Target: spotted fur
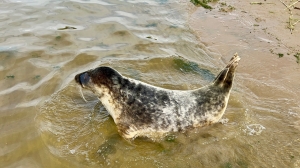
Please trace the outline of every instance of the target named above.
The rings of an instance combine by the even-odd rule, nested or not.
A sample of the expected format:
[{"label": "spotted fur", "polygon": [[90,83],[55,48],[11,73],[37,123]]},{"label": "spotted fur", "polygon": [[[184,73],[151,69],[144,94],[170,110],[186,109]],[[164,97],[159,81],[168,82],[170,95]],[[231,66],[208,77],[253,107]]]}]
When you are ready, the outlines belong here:
[{"label": "spotted fur", "polygon": [[119,132],[124,138],[129,139],[139,136],[145,136],[149,137],[160,136],[169,132],[177,132],[184,131],[190,128],[202,126],[218,122],[225,112],[233,82],[235,70],[240,59],[236,53],[229,63],[219,74],[211,84],[198,89],[182,91],[183,90],[170,90],[150,85],[143,82],[128,78],[123,76],[115,70],[109,67],[99,67],[79,74],[75,76],[75,81],[84,88],[90,90],[95,93],[112,117],[118,128]]}]

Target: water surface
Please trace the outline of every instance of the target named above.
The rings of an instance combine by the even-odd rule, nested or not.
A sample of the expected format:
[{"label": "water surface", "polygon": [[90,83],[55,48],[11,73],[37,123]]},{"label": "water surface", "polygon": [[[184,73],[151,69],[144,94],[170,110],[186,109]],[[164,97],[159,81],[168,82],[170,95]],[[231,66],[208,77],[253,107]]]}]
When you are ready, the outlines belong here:
[{"label": "water surface", "polygon": [[[0,159],[1,167],[177,167],[296,167],[300,165],[299,124],[299,69],[296,64],[280,65],[277,60],[266,57],[259,58],[265,65],[253,63],[253,55],[258,51],[250,50],[242,44],[237,45],[237,50],[242,59],[238,69],[237,76],[228,107],[221,123],[206,127],[194,129],[183,134],[173,134],[158,141],[140,138],[132,142],[125,141],[118,134],[114,123],[101,104],[91,93],[83,91],[88,102],[83,100],[73,79],[77,73],[102,65],[111,66],[126,76],[158,86],[171,89],[194,89],[208,84],[236,51],[229,47],[234,43],[229,43],[222,48],[224,52],[216,52],[210,48],[215,45],[203,42],[191,28],[201,30],[201,22],[197,21],[198,26],[191,24],[195,8],[188,1],[173,1],[161,0],[141,1],[93,0],[53,1],[47,0],[10,1],[1,2],[0,11],[0,77]],[[215,24],[204,9],[196,14],[204,19],[207,27]],[[227,37],[235,42],[240,40],[239,32],[244,32],[241,28]],[[223,31],[213,25],[210,30]],[[282,65],[280,76],[275,71]],[[203,35],[208,32],[204,26]]]}]

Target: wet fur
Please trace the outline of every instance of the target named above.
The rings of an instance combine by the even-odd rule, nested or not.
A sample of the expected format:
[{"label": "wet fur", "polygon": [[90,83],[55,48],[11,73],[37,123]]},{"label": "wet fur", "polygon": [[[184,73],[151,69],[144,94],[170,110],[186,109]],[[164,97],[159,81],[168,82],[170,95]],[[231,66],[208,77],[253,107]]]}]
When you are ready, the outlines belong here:
[{"label": "wet fur", "polygon": [[118,128],[119,133],[126,139],[130,139],[138,136],[157,137],[169,132],[174,132],[183,131],[189,128],[202,126],[218,122],[224,113],[227,105],[234,77],[234,73],[240,59],[236,54],[225,68],[221,71],[212,84],[195,90],[170,90],[153,86],[140,81],[128,78],[123,76],[115,70],[109,67],[100,67],[76,75],[75,81],[84,88],[93,91],[97,96],[113,118]]}]

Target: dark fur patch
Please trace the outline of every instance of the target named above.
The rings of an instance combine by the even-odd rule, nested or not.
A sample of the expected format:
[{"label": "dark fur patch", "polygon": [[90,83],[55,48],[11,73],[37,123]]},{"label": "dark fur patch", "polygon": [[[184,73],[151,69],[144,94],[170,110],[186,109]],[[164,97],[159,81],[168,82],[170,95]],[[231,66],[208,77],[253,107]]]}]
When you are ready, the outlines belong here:
[{"label": "dark fur patch", "polygon": [[203,114],[209,111],[220,111],[223,107],[224,109],[225,104],[224,100],[227,93],[225,90],[219,87],[215,86],[216,87],[211,87],[208,89],[203,90],[199,90],[199,91],[194,93],[194,96],[198,98],[196,100],[197,104],[195,108],[194,117],[197,117],[205,115]]},{"label": "dark fur patch", "polygon": [[119,88],[120,89],[120,93],[118,95],[118,100],[117,98],[118,103],[122,105],[122,113],[120,117],[121,119],[126,118],[126,120],[130,120],[131,122],[135,123],[135,126],[141,127],[148,124],[155,123],[154,118],[155,120],[155,116],[151,114],[158,114],[162,112],[161,109],[165,107],[170,104],[170,100],[168,95],[167,92],[159,91],[159,93],[156,89],[147,87],[144,85],[139,84],[137,85],[131,83],[127,83],[127,85],[124,85]]}]

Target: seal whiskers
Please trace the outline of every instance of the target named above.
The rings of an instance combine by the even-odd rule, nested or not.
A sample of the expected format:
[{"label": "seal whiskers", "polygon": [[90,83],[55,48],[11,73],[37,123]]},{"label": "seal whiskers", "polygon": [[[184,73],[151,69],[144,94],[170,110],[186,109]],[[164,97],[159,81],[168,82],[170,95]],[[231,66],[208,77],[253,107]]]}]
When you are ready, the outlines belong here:
[{"label": "seal whiskers", "polygon": [[136,80],[122,76],[119,72],[109,67],[99,67],[76,75],[75,80],[82,88],[90,90],[97,95],[99,99],[110,114],[115,122],[119,132],[125,139],[130,139],[139,136],[153,137],[163,135],[170,132],[177,132],[184,131],[190,128],[207,125],[218,122],[223,115],[227,106],[228,101],[234,78],[235,70],[240,59],[236,53],[227,65],[219,74],[211,84],[195,90],[171,90],[158,87]]},{"label": "seal whiskers", "polygon": [[87,102],[87,101],[84,96],[82,91],[82,87],[79,87],[80,93],[84,101]]}]

